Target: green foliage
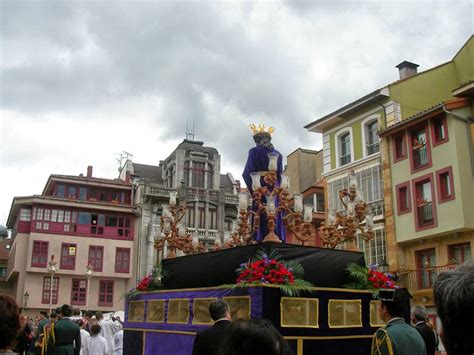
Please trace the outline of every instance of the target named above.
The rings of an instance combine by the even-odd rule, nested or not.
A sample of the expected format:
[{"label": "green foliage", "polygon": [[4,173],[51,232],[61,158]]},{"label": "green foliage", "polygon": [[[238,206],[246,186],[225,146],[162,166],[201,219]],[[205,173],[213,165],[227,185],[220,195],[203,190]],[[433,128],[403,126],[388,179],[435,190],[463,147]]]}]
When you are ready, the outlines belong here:
[{"label": "green foliage", "polygon": [[350,283],[345,285],[344,287],[352,289],[372,289],[372,285],[368,280],[368,271],[367,267],[359,265],[355,263],[349,263],[346,269],[349,273],[350,277],[352,280]]}]

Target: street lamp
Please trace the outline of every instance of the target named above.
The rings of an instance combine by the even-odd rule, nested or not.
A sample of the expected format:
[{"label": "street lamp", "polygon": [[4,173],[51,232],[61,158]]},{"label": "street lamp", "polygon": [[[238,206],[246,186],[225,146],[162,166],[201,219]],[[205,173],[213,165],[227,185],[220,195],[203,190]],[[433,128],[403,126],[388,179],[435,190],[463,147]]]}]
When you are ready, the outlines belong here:
[{"label": "street lamp", "polygon": [[49,308],[49,312],[51,315],[52,307],[52,303],[53,283],[54,275],[57,271],[56,266],[57,262],[55,261],[54,260],[54,255],[51,255],[51,259],[48,263],[48,265],[47,270],[50,275],[50,287]]},{"label": "street lamp", "polygon": [[88,309],[89,295],[90,285],[90,281],[93,275],[93,266],[90,264],[88,264],[85,269],[85,275],[87,279],[87,283],[86,300],[86,312]]},{"label": "street lamp", "polygon": [[382,273],[387,273],[389,268],[389,265],[385,259],[382,259],[378,266],[378,267]]},{"label": "street lamp", "polygon": [[29,295],[28,291],[26,291],[23,296],[24,302],[24,307],[23,307],[26,311],[27,307],[27,303],[30,295]]}]

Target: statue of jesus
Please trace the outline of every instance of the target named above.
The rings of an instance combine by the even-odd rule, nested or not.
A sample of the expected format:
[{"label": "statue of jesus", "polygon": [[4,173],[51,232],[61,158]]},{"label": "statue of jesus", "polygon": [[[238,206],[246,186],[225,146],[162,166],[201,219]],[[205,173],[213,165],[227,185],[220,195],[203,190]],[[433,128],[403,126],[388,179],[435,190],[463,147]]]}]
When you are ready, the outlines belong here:
[{"label": "statue of jesus", "polygon": [[[264,125],[260,125],[258,128],[254,125],[250,125],[254,133],[253,138],[256,146],[249,150],[246,164],[242,175],[245,182],[250,193],[253,194],[251,173],[256,172],[260,172],[261,176],[261,186],[266,186],[271,192],[273,188],[265,182],[263,178],[268,170],[269,160],[268,153],[278,153],[276,174],[277,172],[277,179],[276,186],[279,186],[281,179],[281,174],[283,169],[282,162],[282,155],[276,150],[274,148],[271,142],[271,134],[274,128],[270,127],[266,132]],[[253,238],[260,243],[268,233],[267,217],[264,214],[260,216],[260,226]],[[282,218],[282,213],[279,212],[276,219],[275,232],[281,241],[285,242],[285,229]],[[262,203],[266,202],[265,196],[262,196]],[[255,201],[252,207],[254,211],[256,210]]]}]

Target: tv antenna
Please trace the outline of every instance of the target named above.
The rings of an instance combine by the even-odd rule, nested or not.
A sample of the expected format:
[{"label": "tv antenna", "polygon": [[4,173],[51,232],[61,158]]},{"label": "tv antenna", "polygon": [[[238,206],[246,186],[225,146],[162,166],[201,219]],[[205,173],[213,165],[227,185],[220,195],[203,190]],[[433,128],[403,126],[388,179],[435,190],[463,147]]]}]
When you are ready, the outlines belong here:
[{"label": "tv antenna", "polygon": [[192,129],[190,128],[192,127],[188,127],[188,122],[186,122],[186,140],[195,140],[195,123],[193,120]]},{"label": "tv antenna", "polygon": [[120,172],[123,166],[123,162],[128,160],[131,158],[133,158],[133,154],[125,151],[120,152],[122,153],[115,153],[115,155],[119,157],[115,158],[119,165],[119,170]]}]

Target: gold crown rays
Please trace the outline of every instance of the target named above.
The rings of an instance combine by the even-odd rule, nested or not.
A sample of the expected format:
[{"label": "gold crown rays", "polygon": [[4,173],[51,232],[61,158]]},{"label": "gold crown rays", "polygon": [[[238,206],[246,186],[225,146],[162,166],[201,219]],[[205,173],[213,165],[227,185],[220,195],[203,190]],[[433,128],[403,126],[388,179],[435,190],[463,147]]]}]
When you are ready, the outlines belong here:
[{"label": "gold crown rays", "polygon": [[274,127],[269,127],[266,129],[264,124],[259,124],[258,128],[255,124],[250,124],[249,126],[253,133],[253,135],[256,135],[258,133],[267,133],[271,135],[275,130]]}]

